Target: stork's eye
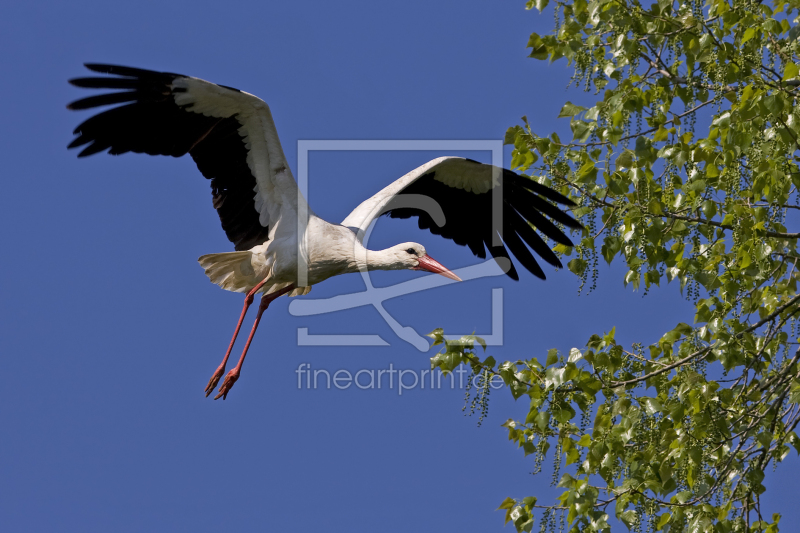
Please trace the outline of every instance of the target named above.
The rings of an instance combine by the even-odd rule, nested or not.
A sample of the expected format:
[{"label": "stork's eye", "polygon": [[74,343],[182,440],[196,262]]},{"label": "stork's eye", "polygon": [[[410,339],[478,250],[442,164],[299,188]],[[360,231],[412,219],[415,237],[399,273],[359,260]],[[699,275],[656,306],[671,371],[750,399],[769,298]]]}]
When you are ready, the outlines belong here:
[{"label": "stork's eye", "polygon": [[417,256],[417,252],[412,248],[410,248],[406,250],[407,253],[413,255]]}]

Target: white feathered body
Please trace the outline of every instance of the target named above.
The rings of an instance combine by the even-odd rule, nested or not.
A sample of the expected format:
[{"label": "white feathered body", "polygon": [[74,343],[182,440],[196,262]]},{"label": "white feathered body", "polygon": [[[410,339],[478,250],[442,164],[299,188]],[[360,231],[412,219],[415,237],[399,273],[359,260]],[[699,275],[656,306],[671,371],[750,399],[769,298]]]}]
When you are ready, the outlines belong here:
[{"label": "white feathered body", "polygon": [[[307,294],[312,286],[333,276],[359,271],[359,265],[366,265],[366,251],[352,231],[342,226],[331,224],[312,214],[307,225],[303,242],[297,236],[296,220],[280,221],[275,225],[269,241],[246,251],[210,254],[199,257],[199,262],[212,282],[227,290],[238,292],[247,292],[264,279],[268,279],[262,292],[271,293],[293,283],[297,288],[289,294],[293,296]],[[301,281],[301,274],[305,268],[305,279]],[[289,230],[288,225],[295,226]]]}]

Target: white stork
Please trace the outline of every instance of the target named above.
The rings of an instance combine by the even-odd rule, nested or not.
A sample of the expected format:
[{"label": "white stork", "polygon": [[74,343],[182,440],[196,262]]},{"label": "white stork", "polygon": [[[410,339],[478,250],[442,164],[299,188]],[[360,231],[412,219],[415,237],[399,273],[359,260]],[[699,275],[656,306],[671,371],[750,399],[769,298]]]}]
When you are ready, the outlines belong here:
[{"label": "white stork", "polygon": [[[107,150],[113,155],[131,152],[179,157],[189,153],[203,175],[210,180],[213,202],[223,229],[237,251],[204,255],[198,259],[211,281],[227,290],[246,293],[245,304],[225,356],[205,389],[206,397],[217,387],[247,311],[257,291],[263,292],[258,313],[237,366],[227,374],[215,398],[225,398],[239,376],[248,349],[263,313],[273,299],[287,293],[291,296],[308,294],[311,286],[333,276],[367,270],[426,270],[460,281],[458,277],[428,255],[422,245],[410,241],[381,251],[366,250],[361,241],[369,225],[383,213],[393,218],[418,217],[419,227],[468,247],[477,257],[486,258],[486,247],[512,279],[519,280],[506,246],[526,269],[543,280],[545,276],[528,246],[550,265],[561,267],[560,261],[533,228],[557,242],[573,246],[564,232],[544,215],[565,226],[578,229],[582,226],[547,200],[569,206],[576,205],[565,196],[524,176],[467,159],[452,157],[437,158],[413,170],[359,205],[341,224],[331,224],[314,215],[299,192],[283,152],[269,108],[260,98],[233,88],[182,75],[112,65],[86,64],[87,69],[112,76],[76,78],[69,83],[81,88],[122,90],[88,97],[69,104],[68,109],[79,110],[124,103],[90,117],[74,130],[75,137],[68,148],[83,146],[79,158]],[[492,196],[502,200],[502,226],[492,225]],[[298,215],[308,214],[303,235],[299,235]],[[432,213],[423,202],[407,200],[424,198],[435,207]]]}]

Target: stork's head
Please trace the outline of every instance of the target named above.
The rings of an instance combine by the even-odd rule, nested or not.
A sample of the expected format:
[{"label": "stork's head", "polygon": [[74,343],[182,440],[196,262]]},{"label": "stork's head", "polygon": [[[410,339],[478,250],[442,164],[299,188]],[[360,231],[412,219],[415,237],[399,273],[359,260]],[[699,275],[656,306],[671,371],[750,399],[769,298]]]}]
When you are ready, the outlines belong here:
[{"label": "stork's head", "polygon": [[425,248],[420,244],[411,242],[407,242],[395,246],[387,250],[392,254],[395,261],[394,269],[401,269],[422,270],[440,274],[451,279],[458,281],[463,281],[448,269],[432,258],[427,254]]}]

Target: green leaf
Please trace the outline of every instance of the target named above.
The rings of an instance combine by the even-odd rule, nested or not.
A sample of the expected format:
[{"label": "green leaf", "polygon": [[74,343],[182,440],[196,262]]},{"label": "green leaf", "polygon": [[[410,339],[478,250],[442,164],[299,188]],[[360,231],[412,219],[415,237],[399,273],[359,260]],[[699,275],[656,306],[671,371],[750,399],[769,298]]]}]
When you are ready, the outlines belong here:
[{"label": "green leaf", "polygon": [[[481,345],[485,353],[487,345],[486,342],[484,338],[477,336],[473,335],[471,336],[474,340],[474,341]],[[494,358],[491,357],[486,359],[486,364],[491,367],[495,365],[494,364],[493,362],[490,366],[488,363],[489,359],[490,360],[494,362]]]},{"label": "green leaf", "polygon": [[581,351],[577,348],[572,348],[569,353],[569,355],[568,362],[573,363],[577,362],[583,358],[583,355]]},{"label": "green leaf", "polygon": [[800,69],[797,64],[793,63],[789,63],[784,66],[783,82],[797,77],[800,72]]},{"label": "green leaf", "polygon": [[636,511],[632,510],[627,510],[619,515],[618,517],[625,525],[630,531],[638,521],[638,515]]},{"label": "green leaf", "polygon": [[573,133],[573,139],[578,142],[586,142],[597,125],[593,122],[591,123],[573,119],[570,124],[571,129]]},{"label": "green leaf", "polygon": [[634,153],[632,151],[625,149],[619,156],[616,160],[615,165],[617,169],[624,168],[629,168],[632,166]]},{"label": "green leaf", "polygon": [[437,328],[430,333],[426,335],[434,340],[433,345],[438,345],[443,343],[445,339],[443,329],[441,328]]},{"label": "green leaf", "polygon": [[746,250],[740,250],[739,255],[739,264],[740,268],[744,269],[752,264],[752,258]]},{"label": "green leaf", "polygon": [[513,509],[517,502],[513,498],[507,497],[500,505],[497,510],[507,509],[505,516],[505,520],[504,524],[506,524],[512,520],[512,515]]},{"label": "green leaf", "polygon": [[770,114],[775,115],[779,114],[783,108],[783,99],[778,95],[769,95],[761,100],[762,105]]},{"label": "green leaf", "polygon": [[546,370],[545,375],[545,387],[558,387],[563,384],[566,380],[566,375],[565,377],[566,369],[563,367],[558,368],[556,367],[551,367]]},{"label": "green leaf", "polygon": [[504,139],[504,145],[514,145],[518,136],[523,135],[525,132],[521,126],[517,125],[518,126],[513,126],[507,129]]},{"label": "green leaf", "polygon": [[800,455],[800,438],[793,432],[791,432],[788,436],[787,434],[787,439],[790,443],[795,449],[798,455]]},{"label": "green leaf", "polygon": [[516,500],[510,497],[506,497],[500,505],[496,510],[506,509],[510,509],[514,507],[516,504]]},{"label": "green leaf", "polygon": [[557,485],[556,486],[561,488],[573,486],[575,482],[575,478],[574,478],[568,473],[564,473],[561,477]]},{"label": "green leaf", "polygon": [[515,400],[519,398],[527,392],[527,386],[523,383],[518,382],[520,381],[514,380],[508,383],[507,383],[510,389],[512,396]]},{"label": "green leaf", "polygon": [[571,102],[567,102],[562,108],[557,118],[567,117],[571,117],[576,115],[582,111],[584,111],[586,108],[572,104]]},{"label": "green leaf", "polygon": [[661,202],[657,199],[653,197],[648,204],[648,211],[653,214],[660,216],[664,215],[664,211]]},{"label": "green leaf", "polygon": [[652,415],[656,413],[661,412],[663,408],[660,402],[656,398],[652,398],[644,397],[639,400],[642,405],[647,413],[647,414]]},{"label": "green leaf", "polygon": [[549,367],[549,366],[558,362],[558,350],[556,349],[549,349],[547,353],[546,364],[544,365]]},{"label": "green leaf", "polygon": [[588,266],[588,262],[586,260],[579,258],[575,258],[570,260],[567,265],[569,270],[578,276],[582,276]]},{"label": "green leaf", "polygon": [[546,412],[540,412],[536,418],[536,424],[540,431],[544,431],[548,428],[549,424],[549,419],[550,415]]},{"label": "green leaf", "polygon": [[652,144],[650,140],[643,136],[639,136],[636,140],[635,148],[634,152],[637,158],[642,158],[648,156],[650,152]]},{"label": "green leaf", "polygon": [[659,142],[664,141],[668,139],[669,131],[662,126],[659,126],[658,130],[653,134],[653,142]]},{"label": "green leaf", "polygon": [[537,501],[536,497],[529,496],[524,498],[523,498],[522,502],[524,506],[530,508],[535,505]]}]

